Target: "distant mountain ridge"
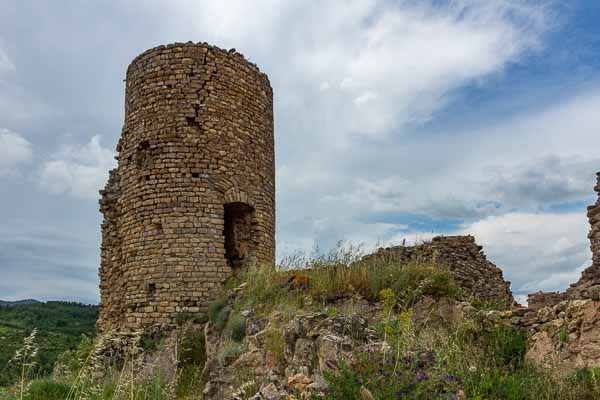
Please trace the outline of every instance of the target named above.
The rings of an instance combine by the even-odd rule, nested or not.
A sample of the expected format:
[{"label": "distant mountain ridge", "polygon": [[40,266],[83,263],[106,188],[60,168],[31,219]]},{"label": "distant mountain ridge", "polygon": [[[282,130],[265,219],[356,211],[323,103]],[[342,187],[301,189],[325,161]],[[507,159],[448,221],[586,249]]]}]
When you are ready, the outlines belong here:
[{"label": "distant mountain ridge", "polygon": [[33,299],[23,299],[25,300],[10,301],[0,300],[0,306],[7,306],[24,305],[41,303],[40,301]]}]

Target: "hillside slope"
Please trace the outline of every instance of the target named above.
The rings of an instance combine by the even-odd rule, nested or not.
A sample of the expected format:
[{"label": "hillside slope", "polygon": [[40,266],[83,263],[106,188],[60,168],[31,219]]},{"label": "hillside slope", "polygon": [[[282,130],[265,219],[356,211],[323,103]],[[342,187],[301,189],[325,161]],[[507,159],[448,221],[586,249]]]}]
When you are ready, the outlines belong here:
[{"label": "hillside slope", "polygon": [[29,303],[27,304],[15,304],[8,306],[0,306],[0,386],[8,385],[14,380],[14,370],[8,365],[15,352],[22,344],[24,339],[34,328],[38,328],[37,342],[40,348],[40,358],[37,373],[41,375],[49,373],[58,355],[68,349],[77,348],[83,334],[90,336],[95,335],[95,324],[98,314],[98,307],[94,306],[75,303],[63,302]]}]

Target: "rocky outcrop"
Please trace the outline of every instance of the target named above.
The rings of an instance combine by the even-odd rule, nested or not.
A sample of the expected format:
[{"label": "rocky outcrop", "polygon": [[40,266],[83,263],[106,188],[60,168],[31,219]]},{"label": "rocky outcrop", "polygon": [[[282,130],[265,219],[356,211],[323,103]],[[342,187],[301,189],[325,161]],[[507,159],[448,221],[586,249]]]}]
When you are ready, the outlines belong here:
[{"label": "rocky outcrop", "polygon": [[[581,278],[563,293],[555,292],[540,292],[528,295],[528,308],[518,311],[523,316],[516,321],[516,325],[525,330],[529,338],[529,349],[526,357],[537,364],[565,371],[588,367],[600,367],[600,198],[595,204],[588,207],[588,217],[591,228],[588,236],[593,257],[591,266],[582,272]],[[600,194],[600,173],[598,173],[598,183],[593,189]]]},{"label": "rocky outcrop", "polygon": [[[567,290],[566,294],[569,299],[577,299],[586,298],[598,300],[600,292],[600,197],[595,204],[588,207],[587,215],[591,228],[588,237],[590,240],[590,246],[592,253],[592,265],[583,272],[580,279]],[[600,194],[600,173],[598,173],[597,184],[593,189]]]},{"label": "rocky outcrop", "polygon": [[502,270],[488,260],[482,250],[481,246],[477,245],[473,236],[439,236],[434,238],[429,242],[414,246],[397,246],[379,249],[376,253],[363,257],[364,261],[383,259],[405,263],[418,261],[431,262],[446,266],[451,272],[459,286],[479,299],[487,301],[501,301],[509,305],[515,303],[510,290],[510,283],[504,280]]},{"label": "rocky outcrop", "polygon": [[[322,394],[328,390],[324,377],[324,373],[337,371],[343,363],[351,366],[362,352],[381,351],[383,344],[377,341],[377,334],[368,327],[367,319],[355,314],[346,316],[329,316],[323,313],[296,316],[282,327],[278,327],[281,316],[276,313],[266,318],[250,320],[247,326],[247,347],[242,347],[235,360],[229,360],[223,356],[223,351],[237,345],[232,343],[210,323],[206,326],[206,338],[208,359],[205,369],[205,376],[207,383],[204,393],[206,399],[251,398],[256,400],[263,399],[287,399],[289,395],[295,395],[303,399],[310,399],[313,395]],[[250,372],[244,377],[244,371]],[[253,389],[257,393],[250,393]]]},{"label": "rocky outcrop", "polygon": [[551,307],[544,307],[533,315],[524,317],[521,321],[521,325],[527,329],[529,340],[529,347],[526,357],[537,364],[549,367],[556,368],[561,371],[569,371],[580,368],[595,368],[600,367],[600,302],[585,299],[583,300],[568,300]]}]

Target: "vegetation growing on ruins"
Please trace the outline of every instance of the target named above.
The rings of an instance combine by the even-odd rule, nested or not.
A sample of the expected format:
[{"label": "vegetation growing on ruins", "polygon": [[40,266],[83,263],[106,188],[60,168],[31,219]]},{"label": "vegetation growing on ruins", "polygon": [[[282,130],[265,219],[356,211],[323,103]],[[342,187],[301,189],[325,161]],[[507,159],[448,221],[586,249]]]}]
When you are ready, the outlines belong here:
[{"label": "vegetation growing on ruins", "polygon": [[[264,348],[273,369],[286,363],[283,327],[296,316],[321,312],[333,318],[353,312],[353,298],[365,299],[378,312],[369,320],[369,327],[388,344],[379,351],[356,354],[356,361],[352,366],[344,364],[336,371],[324,374],[331,391],[323,398],[332,400],[370,398],[377,399],[596,399],[600,394],[600,370],[585,370],[563,375],[531,365],[525,360],[527,341],[523,334],[509,326],[486,318],[466,317],[451,325],[421,324],[417,318],[419,302],[425,298],[470,303],[477,316],[493,312],[493,304],[477,301],[457,286],[447,269],[429,263],[400,265],[381,261],[360,262],[355,249],[338,251],[311,259],[298,258],[288,261],[284,269],[260,268],[241,272],[227,281],[222,296],[211,305],[207,318],[225,339],[216,356],[220,365],[230,365],[247,351],[249,338],[245,336],[249,315],[268,321],[271,327],[264,336]],[[84,399],[201,399],[205,381],[202,373],[206,360],[207,346],[203,332],[195,330],[177,337],[177,381],[165,379],[160,365],[149,375],[126,354],[114,365],[105,367],[99,380],[93,364],[93,349],[102,345],[103,338],[83,340],[77,349],[64,352],[58,359],[51,377],[35,380],[35,374],[27,375],[23,400]],[[253,370],[238,369],[236,380],[241,398],[247,399],[259,390],[261,383],[253,379]],[[141,346],[149,353],[162,351],[168,342],[141,337]],[[0,392],[1,400],[20,399],[19,384]]]}]

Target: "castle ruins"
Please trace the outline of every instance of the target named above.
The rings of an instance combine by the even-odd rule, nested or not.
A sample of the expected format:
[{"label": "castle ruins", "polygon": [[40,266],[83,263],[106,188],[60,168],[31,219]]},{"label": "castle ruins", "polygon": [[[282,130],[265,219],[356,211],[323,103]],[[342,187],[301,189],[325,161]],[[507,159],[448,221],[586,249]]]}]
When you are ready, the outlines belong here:
[{"label": "castle ruins", "polygon": [[[553,306],[565,300],[572,300],[585,299],[600,300],[600,197],[595,204],[588,206],[588,211],[587,213],[590,226],[590,230],[588,237],[590,240],[590,247],[592,254],[592,265],[583,271],[579,280],[571,285],[564,293],[554,292],[539,292],[528,295],[528,307],[536,310],[548,306]],[[597,175],[597,183],[594,190],[600,195],[600,171]]]},{"label": "castle ruins", "polygon": [[[233,49],[228,51],[205,44],[188,42],[153,48],[136,57],[127,69],[124,124],[117,150],[118,167],[111,172],[105,189],[101,191],[100,210],[103,214],[100,277],[101,300],[98,331],[134,329],[157,324],[172,324],[179,315],[204,313],[226,279],[237,270],[252,265],[275,265],[275,187],[273,97],[268,77]],[[593,263],[565,293],[537,293],[529,295],[529,308],[514,308],[515,324],[527,331],[533,346],[533,359],[542,359],[561,350],[567,360],[600,360],[600,351],[590,344],[600,332],[597,303],[600,299],[600,198],[588,211]],[[378,257],[391,258],[401,263],[423,261],[446,266],[460,287],[478,299],[515,305],[509,282],[505,281],[501,270],[488,260],[472,236],[441,236],[421,245],[383,248],[364,258]],[[563,331],[569,333],[569,350],[557,339]],[[600,194],[600,172],[595,190]]]},{"label": "castle ruins", "polygon": [[187,42],[153,48],[136,57],[127,69],[124,126],[117,148],[118,167],[112,171],[105,189],[101,192],[100,209],[103,214],[100,277],[101,300],[98,327],[100,331],[172,322],[179,313],[196,313],[205,311],[220,285],[236,269],[252,264],[273,264],[275,256],[275,182],[273,108],[272,90],[267,76],[233,49],[227,51],[202,43]]},{"label": "castle ruins", "polygon": [[458,285],[470,294],[481,300],[488,301],[499,301],[511,306],[515,302],[510,289],[510,283],[504,280],[502,270],[488,260],[482,250],[481,246],[477,245],[473,236],[438,236],[427,242],[413,246],[396,246],[385,248],[380,248],[376,253],[366,256],[364,260],[375,258],[383,258],[401,263],[401,264],[415,261],[430,262],[447,267]]}]

